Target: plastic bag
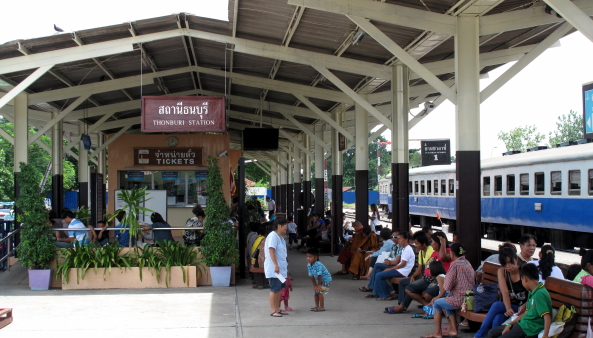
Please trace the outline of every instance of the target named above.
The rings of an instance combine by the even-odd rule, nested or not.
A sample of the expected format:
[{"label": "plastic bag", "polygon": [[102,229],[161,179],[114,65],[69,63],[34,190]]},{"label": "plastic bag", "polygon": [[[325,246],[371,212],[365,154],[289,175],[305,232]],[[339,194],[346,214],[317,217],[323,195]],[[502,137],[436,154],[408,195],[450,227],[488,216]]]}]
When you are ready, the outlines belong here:
[{"label": "plastic bag", "polygon": [[588,323],[587,333],[586,338],[593,338],[593,330],[591,326],[591,318],[589,318]]},{"label": "plastic bag", "polygon": [[[561,333],[564,328],[565,324],[564,322],[552,322],[550,328],[548,335],[548,337],[552,337],[553,336]],[[542,338],[543,336],[543,331],[541,331],[538,336],[538,338]]]},{"label": "plastic bag", "polygon": [[517,319],[519,315],[515,313],[516,314],[514,314],[510,317],[503,323],[500,325],[506,325],[504,324],[510,323],[516,319]]}]

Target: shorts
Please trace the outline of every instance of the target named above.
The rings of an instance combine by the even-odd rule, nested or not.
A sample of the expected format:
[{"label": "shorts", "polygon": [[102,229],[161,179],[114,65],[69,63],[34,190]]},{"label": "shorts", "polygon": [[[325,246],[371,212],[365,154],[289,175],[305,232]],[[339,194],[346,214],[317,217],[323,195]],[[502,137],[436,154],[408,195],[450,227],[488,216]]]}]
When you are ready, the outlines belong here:
[{"label": "shorts", "polygon": [[282,283],[280,281],[278,278],[268,278],[269,283],[271,292],[279,292],[284,288],[286,287],[286,282]]},{"label": "shorts", "polygon": [[320,294],[324,295],[328,293],[330,288],[330,282],[322,282],[321,285],[321,290],[317,291],[315,291],[315,294]]},{"label": "shorts", "polygon": [[297,234],[295,233],[290,233],[288,234],[289,240],[289,244],[293,244],[293,243],[297,244],[298,240],[297,239]]}]

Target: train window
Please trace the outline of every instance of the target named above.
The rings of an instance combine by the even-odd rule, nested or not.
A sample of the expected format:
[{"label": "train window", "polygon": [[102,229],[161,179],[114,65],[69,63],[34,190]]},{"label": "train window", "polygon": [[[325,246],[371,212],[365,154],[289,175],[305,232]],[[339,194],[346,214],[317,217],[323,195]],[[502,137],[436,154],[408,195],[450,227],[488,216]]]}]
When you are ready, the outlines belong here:
[{"label": "train window", "polygon": [[580,195],[581,193],[581,174],[580,170],[572,170],[574,171],[569,171],[569,190],[568,194],[571,195]]},{"label": "train window", "polygon": [[551,194],[554,195],[560,195],[562,191],[562,175],[561,171],[552,171],[551,174]]},{"label": "train window", "polygon": [[427,180],[426,182],[427,186],[427,194],[430,195],[432,194],[432,182],[431,180]]},{"label": "train window", "polygon": [[447,187],[446,180],[441,180],[441,195],[446,195],[447,193]]},{"label": "train window", "polygon": [[438,184],[439,184],[438,180],[434,180],[434,195],[438,195],[439,189]]},{"label": "train window", "polygon": [[424,195],[426,191],[425,190],[425,181],[423,180],[419,182],[421,182],[421,194]]},{"label": "train window", "polygon": [[520,195],[529,195],[529,174],[521,174],[520,177]]},{"label": "train window", "polygon": [[593,170],[589,170],[589,185],[588,189],[589,191],[589,195],[593,195]]},{"label": "train window", "polygon": [[414,193],[417,195],[419,191],[419,188],[418,181],[414,181]]},{"label": "train window", "polygon": [[454,180],[453,179],[449,179],[449,194],[450,196],[454,196],[455,190]]},{"label": "train window", "polygon": [[507,195],[515,195],[515,175],[507,175]]},{"label": "train window", "polygon": [[484,178],[483,176],[483,195],[486,196],[490,196],[490,178],[489,176],[485,176]]},{"label": "train window", "polygon": [[494,182],[495,180],[495,186],[494,195],[497,196],[501,196],[502,194],[502,176],[495,176]]},{"label": "train window", "polygon": [[412,195],[413,193],[413,186],[412,181],[409,181],[408,188],[409,195]]},{"label": "train window", "polygon": [[538,173],[535,173],[535,194],[538,195],[543,195],[545,192],[545,177],[544,173],[540,173],[542,172]]}]

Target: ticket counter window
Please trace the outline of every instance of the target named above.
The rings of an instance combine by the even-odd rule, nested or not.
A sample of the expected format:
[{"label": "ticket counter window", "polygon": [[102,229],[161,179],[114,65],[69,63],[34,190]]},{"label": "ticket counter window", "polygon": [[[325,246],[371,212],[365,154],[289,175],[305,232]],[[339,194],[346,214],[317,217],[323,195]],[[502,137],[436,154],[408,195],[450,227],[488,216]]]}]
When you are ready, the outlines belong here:
[{"label": "ticket counter window", "polygon": [[190,171],[119,171],[119,177],[120,189],[124,189],[141,188],[145,187],[152,190],[167,190],[167,207],[192,205],[198,203],[203,206],[206,206],[207,198],[206,185],[207,175],[207,171],[202,170]]}]

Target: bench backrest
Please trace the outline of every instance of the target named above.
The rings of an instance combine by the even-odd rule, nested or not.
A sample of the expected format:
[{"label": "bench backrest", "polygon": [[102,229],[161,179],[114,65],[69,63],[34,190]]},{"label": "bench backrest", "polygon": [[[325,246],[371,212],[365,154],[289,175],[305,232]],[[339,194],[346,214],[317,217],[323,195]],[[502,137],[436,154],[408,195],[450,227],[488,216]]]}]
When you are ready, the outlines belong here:
[{"label": "bench backrest", "polygon": [[498,270],[501,266],[499,264],[495,264],[490,262],[485,262],[482,268],[483,272],[482,273],[482,283],[484,283],[497,284],[498,282]]},{"label": "bench backrest", "polygon": [[552,306],[557,309],[563,305],[574,306],[577,313],[577,322],[571,338],[582,338],[586,337],[588,320],[593,314],[593,290],[591,287],[578,283],[567,280],[551,277],[547,277],[545,285],[552,299]]}]

